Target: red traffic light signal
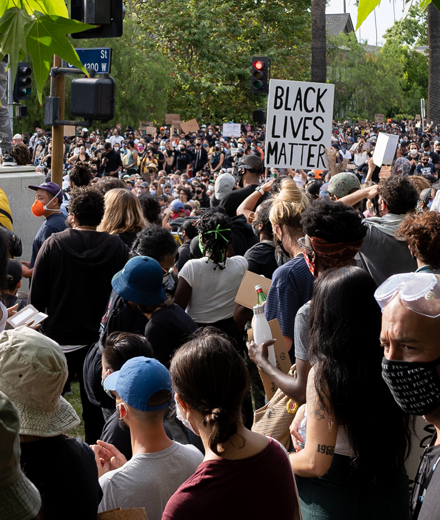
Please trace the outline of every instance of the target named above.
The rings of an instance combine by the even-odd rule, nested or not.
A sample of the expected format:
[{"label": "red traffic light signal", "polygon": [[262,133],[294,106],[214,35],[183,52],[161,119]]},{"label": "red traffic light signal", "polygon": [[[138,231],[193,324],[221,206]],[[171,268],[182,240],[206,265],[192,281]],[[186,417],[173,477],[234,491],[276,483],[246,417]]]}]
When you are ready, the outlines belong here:
[{"label": "red traffic light signal", "polygon": [[253,57],[252,62],[251,92],[256,93],[268,93],[270,74],[270,61],[268,57]]}]

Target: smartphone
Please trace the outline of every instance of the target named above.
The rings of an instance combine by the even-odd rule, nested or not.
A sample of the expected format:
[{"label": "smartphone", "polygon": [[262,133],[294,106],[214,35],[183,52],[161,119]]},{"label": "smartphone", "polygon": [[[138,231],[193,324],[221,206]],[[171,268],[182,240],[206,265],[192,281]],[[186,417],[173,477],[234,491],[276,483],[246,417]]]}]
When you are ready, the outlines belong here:
[{"label": "smartphone", "polygon": [[16,313],[7,320],[7,322],[11,327],[15,328],[20,326],[24,326],[28,325],[33,321],[32,325],[35,325],[45,320],[48,316],[47,314],[40,312],[33,306],[29,304],[20,311]]}]

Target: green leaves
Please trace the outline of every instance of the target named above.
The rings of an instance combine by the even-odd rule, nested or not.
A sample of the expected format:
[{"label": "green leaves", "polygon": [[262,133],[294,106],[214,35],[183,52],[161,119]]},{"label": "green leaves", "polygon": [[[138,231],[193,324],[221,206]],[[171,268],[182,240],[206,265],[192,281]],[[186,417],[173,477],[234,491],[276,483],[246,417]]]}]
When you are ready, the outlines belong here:
[{"label": "green leaves", "polygon": [[359,0],[358,12],[356,30],[359,28],[369,15],[375,8],[379,6],[381,0]]},{"label": "green leaves", "polygon": [[42,15],[38,14],[26,38],[26,46],[32,57],[33,68],[40,102],[41,104],[41,93],[45,82],[48,76],[52,63],[52,55],[55,54],[66,61],[87,73],[79,59],[75,50],[67,39],[66,35],[72,33],[79,32],[92,27],[77,21],[57,16]]},{"label": "green leaves", "polygon": [[10,54],[9,64],[14,80],[17,69],[17,63],[27,55],[31,56],[37,89],[39,102],[42,103],[42,90],[52,65],[52,56],[56,55],[87,73],[79,59],[75,50],[67,38],[68,34],[83,31],[94,27],[68,18],[67,9],[63,0],[23,0],[24,7],[20,9],[15,6],[16,0],[6,0],[0,9],[0,61],[5,55]]},{"label": "green leaves", "polygon": [[26,45],[25,41],[28,33],[33,23],[32,17],[28,15],[26,11],[15,8],[10,8],[0,20],[0,31],[1,35],[0,42],[0,61],[5,55],[10,54],[10,59],[9,63],[12,70],[16,73],[18,60],[26,54]]}]

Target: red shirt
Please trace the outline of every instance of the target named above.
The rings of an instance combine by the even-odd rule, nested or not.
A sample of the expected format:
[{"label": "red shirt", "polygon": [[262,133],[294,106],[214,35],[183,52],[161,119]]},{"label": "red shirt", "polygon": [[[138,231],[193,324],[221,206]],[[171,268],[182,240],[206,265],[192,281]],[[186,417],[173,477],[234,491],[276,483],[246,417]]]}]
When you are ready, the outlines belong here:
[{"label": "red shirt", "polygon": [[269,444],[259,453],[249,458],[238,460],[221,459],[202,462],[192,477],[182,484],[169,500],[163,513],[162,520],[236,520],[250,519],[255,520],[293,520],[297,505],[292,470],[284,449],[271,438]]}]

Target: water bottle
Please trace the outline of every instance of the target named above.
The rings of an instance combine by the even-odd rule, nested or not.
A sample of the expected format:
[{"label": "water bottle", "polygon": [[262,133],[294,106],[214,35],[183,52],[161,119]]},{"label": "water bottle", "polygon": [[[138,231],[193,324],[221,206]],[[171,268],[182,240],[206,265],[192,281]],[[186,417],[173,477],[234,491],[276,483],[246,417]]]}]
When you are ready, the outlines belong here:
[{"label": "water bottle", "polygon": [[304,417],[301,421],[298,430],[298,432],[302,439],[303,439],[302,442],[298,441],[297,442],[298,446],[302,449],[304,449],[306,440],[306,436],[307,416],[307,403],[305,406],[305,413]]},{"label": "water bottle", "polygon": [[[254,317],[253,333],[254,337],[254,341],[259,345],[263,343],[272,339],[272,335],[270,327],[264,314],[264,305],[257,305],[253,307]],[[274,346],[270,345],[268,348],[268,359],[271,364],[276,367],[276,359],[275,355]]]},{"label": "water bottle", "polygon": [[265,293],[263,292],[262,287],[261,285],[256,285],[255,288],[257,295],[258,301],[258,305],[261,305],[266,301],[267,297]]}]

